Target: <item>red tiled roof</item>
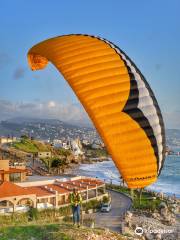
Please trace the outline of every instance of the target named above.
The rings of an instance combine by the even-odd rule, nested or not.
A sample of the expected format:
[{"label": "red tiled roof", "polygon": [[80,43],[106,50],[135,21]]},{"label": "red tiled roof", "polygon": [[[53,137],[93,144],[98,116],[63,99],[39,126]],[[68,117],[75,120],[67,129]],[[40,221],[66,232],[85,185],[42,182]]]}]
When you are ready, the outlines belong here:
[{"label": "red tiled roof", "polygon": [[70,182],[63,182],[63,186],[66,188],[69,188],[71,192],[73,189],[74,188],[76,188],[80,191],[86,190],[86,187],[84,186],[80,186],[80,184],[73,184]]},{"label": "red tiled roof", "polygon": [[[96,184],[99,186],[103,184],[104,184],[104,182],[98,179],[95,179],[86,178],[82,179],[79,179],[71,181],[69,181],[65,182],[73,187],[71,188],[76,187],[80,190],[82,190],[86,188],[88,186],[89,189],[93,188],[97,185]],[[81,183],[81,187],[80,185]]]},{"label": "red tiled roof", "polygon": [[94,184],[97,185],[95,184],[100,185],[104,184],[104,182],[102,180],[90,178],[82,178],[84,179],[73,180],[76,181],[86,183]]},{"label": "red tiled roof", "polygon": [[[3,182],[0,186],[0,198],[10,197],[14,197],[16,196],[34,194],[38,197],[48,196],[52,195],[52,196],[56,194],[47,189],[43,186],[37,186],[21,187],[11,182]],[[63,182],[56,182],[56,184],[48,184],[47,186],[48,188],[58,192],[60,194],[64,194],[72,192],[73,188],[75,187],[80,191],[86,190],[87,185],[89,189],[94,188],[97,183],[98,186],[103,184],[104,182],[97,179],[89,179],[83,178],[85,179],[80,179],[71,181]]]},{"label": "red tiled roof", "polygon": [[56,184],[51,184],[47,185],[48,187],[54,189],[52,190],[58,191],[59,194],[69,193],[71,191],[69,188],[69,191],[66,187],[62,187],[64,186],[64,182],[63,184],[62,182],[63,186],[59,185],[62,183],[58,183]]},{"label": "red tiled roof", "polygon": [[28,172],[28,169],[23,169],[13,168],[9,168],[9,170],[0,170],[0,174],[4,174],[2,173],[6,174],[15,173],[19,173]]},{"label": "red tiled roof", "polygon": [[11,197],[19,196],[23,195],[27,195],[31,194],[28,190],[15,184],[11,182],[10,182],[5,181],[0,184],[0,198]]},{"label": "red tiled roof", "polygon": [[55,194],[49,191],[47,190],[49,189],[46,189],[42,186],[32,186],[30,187],[26,187],[26,190],[27,188],[30,193],[31,191],[31,194],[36,194],[37,197],[48,196],[53,195]]},{"label": "red tiled roof", "polygon": [[84,179],[71,180],[64,182],[58,182],[59,185],[63,184],[63,187],[69,189],[70,192],[71,190],[72,192],[73,188],[77,188],[80,191],[86,190],[87,185],[89,190],[90,189],[91,189],[96,187],[96,183],[99,186],[103,184],[104,184],[104,182],[98,179],[82,178]]}]

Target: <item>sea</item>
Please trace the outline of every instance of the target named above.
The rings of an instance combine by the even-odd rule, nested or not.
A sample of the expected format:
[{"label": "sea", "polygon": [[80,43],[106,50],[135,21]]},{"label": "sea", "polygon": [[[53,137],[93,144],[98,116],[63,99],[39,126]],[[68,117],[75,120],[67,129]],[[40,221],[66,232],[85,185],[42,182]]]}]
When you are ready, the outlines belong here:
[{"label": "sea", "polygon": [[[166,157],[163,169],[162,168],[161,174],[158,179],[155,183],[147,187],[149,189],[154,190],[152,191],[162,192],[169,196],[175,195],[178,198],[180,198],[180,156],[172,155],[170,155]],[[73,172],[78,175],[96,177],[103,180],[107,182],[111,182],[114,184],[120,184],[121,181],[119,172],[114,163],[111,159],[108,161],[98,162],[91,164],[82,164],[75,168]]]}]

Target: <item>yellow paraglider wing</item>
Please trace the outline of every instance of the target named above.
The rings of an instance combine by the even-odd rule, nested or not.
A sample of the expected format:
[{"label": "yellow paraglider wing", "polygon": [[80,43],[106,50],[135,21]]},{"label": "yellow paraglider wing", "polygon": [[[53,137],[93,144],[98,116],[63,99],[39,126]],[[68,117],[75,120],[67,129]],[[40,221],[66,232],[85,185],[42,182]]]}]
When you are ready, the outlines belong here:
[{"label": "yellow paraglider wing", "polygon": [[134,64],[125,53],[112,43],[104,39],[87,35],[67,35],[46,40],[36,45],[29,50],[28,55],[28,61],[32,70],[42,69],[47,65],[48,61],[52,62],[64,77],[71,87],[84,107],[97,129],[122,176],[130,188],[142,188],[156,181],[158,175],[163,166],[165,145],[164,126],[160,110],[153,93],[143,76]]}]

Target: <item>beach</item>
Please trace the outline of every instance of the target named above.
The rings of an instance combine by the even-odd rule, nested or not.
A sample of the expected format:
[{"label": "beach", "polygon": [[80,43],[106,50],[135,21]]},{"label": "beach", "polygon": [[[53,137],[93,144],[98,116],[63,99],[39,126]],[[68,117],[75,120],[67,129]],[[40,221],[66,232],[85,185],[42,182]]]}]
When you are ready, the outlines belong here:
[{"label": "beach", "polygon": [[[167,156],[165,162],[164,167],[162,170],[161,174],[158,179],[157,182],[147,187],[149,189],[154,190],[152,191],[162,192],[168,195],[169,196],[171,196],[175,194],[176,197],[180,198],[180,190],[179,186],[180,178],[180,156],[176,156],[172,155],[174,156]],[[115,184],[120,184],[120,180],[121,181],[119,172],[116,167],[113,161],[111,160],[109,161],[98,162],[91,164],[81,164],[76,167],[72,170],[74,174],[88,176],[97,177],[107,182],[111,182]]]}]

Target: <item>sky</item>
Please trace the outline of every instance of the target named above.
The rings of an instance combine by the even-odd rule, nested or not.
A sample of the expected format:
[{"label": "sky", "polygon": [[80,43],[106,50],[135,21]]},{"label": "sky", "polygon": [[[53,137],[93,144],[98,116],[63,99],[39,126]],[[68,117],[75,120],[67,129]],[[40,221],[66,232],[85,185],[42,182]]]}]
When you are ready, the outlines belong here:
[{"label": "sky", "polygon": [[126,52],[145,76],[151,87],[159,103],[165,122],[166,128],[176,128],[180,129],[180,40],[180,1],[176,0],[153,0],[149,1],[141,0],[110,0],[112,1],[100,0],[83,1],[64,0],[58,1],[33,0],[29,1],[21,0],[0,0],[0,120],[19,116],[23,116],[45,118],[58,118],[65,121],[73,121],[89,123],[89,119],[78,100],[66,82],[56,69],[50,64],[42,71],[33,72],[29,69],[26,56],[28,51],[33,45],[46,39],[60,35],[74,33],[83,33],[100,36],[113,42]]}]

